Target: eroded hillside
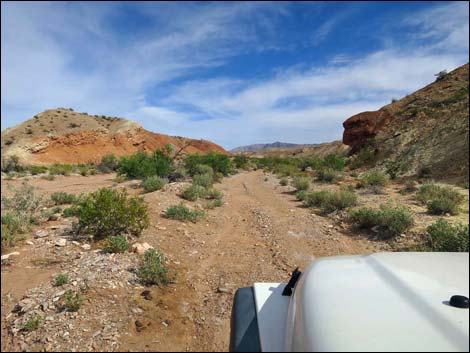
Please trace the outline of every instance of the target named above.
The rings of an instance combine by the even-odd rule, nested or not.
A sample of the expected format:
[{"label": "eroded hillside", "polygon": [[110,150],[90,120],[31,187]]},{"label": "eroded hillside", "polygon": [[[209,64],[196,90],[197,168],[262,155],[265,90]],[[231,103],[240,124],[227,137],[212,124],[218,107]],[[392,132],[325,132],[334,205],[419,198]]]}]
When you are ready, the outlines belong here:
[{"label": "eroded hillside", "polygon": [[118,156],[129,155],[138,151],[150,152],[169,144],[177,150],[185,146],[185,153],[205,153],[214,151],[226,153],[222,147],[209,141],[170,136],[151,132],[145,129],[137,123],[123,118],[101,116],[75,112],[69,109],[60,108],[45,111],[18,125],[3,131],[1,136],[2,146],[2,158],[14,155],[18,156],[23,164],[79,163],[84,163],[98,161],[106,154],[112,153]]}]

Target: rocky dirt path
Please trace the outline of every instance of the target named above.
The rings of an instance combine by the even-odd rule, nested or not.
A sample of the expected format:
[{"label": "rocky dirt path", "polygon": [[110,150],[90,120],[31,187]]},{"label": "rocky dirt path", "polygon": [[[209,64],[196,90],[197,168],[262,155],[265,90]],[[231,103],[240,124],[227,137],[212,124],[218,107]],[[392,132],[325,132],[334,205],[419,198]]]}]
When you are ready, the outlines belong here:
[{"label": "rocky dirt path", "polygon": [[[216,188],[224,193],[224,206],[208,211],[207,218],[197,223],[183,223],[162,217],[162,213],[169,205],[179,203],[178,192],[185,184],[170,184],[162,191],[150,193],[143,196],[150,206],[151,226],[140,239],[168,255],[171,270],[176,274],[174,283],[164,288],[153,287],[145,298],[141,295],[145,289],[136,282],[129,271],[139,263],[136,254],[122,254],[110,255],[83,249],[80,244],[68,241],[66,247],[56,247],[53,236],[32,240],[34,244],[20,248],[21,257],[2,269],[2,350],[58,350],[203,351],[228,350],[231,306],[236,288],[252,285],[256,281],[287,281],[292,270],[297,266],[304,268],[315,258],[331,255],[369,253],[389,249],[387,244],[348,234],[346,226],[331,218],[319,216],[296,200],[290,187],[281,187],[277,178],[259,171],[241,173],[224,179]],[[69,272],[76,287],[86,280],[90,288],[86,302],[77,314],[67,315],[49,311],[58,298],[57,289],[50,286],[51,277],[60,272]],[[11,335],[11,329],[17,314],[10,314],[11,308],[21,297],[26,294],[26,303],[33,308],[32,300],[41,295],[38,311],[46,303],[44,314],[48,319],[38,331],[25,335]],[[80,179],[80,187],[69,189],[67,183],[77,184],[77,180],[65,178],[60,180],[64,191],[74,192],[91,191],[103,186],[112,186],[112,177],[94,176]],[[51,266],[32,266],[31,270],[25,268],[32,257],[47,259]],[[27,276],[17,276],[22,270],[42,274],[31,283]],[[50,193],[41,183],[40,188]]]}]

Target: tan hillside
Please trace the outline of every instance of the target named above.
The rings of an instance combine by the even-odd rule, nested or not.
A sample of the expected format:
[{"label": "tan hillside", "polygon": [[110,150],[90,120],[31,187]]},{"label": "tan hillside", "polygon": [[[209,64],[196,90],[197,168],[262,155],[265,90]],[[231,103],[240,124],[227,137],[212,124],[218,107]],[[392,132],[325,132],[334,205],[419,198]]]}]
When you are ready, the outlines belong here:
[{"label": "tan hillside", "polygon": [[443,179],[455,181],[468,180],[469,166],[469,65],[465,64],[435,82],[399,100],[385,106],[376,112],[367,112],[355,115],[344,122],[345,130],[342,142],[349,144],[355,151],[368,144],[375,148],[378,165],[390,170],[394,170],[399,175],[409,176],[422,174],[426,174],[436,179]]},{"label": "tan hillside", "polygon": [[144,129],[140,124],[123,118],[101,116],[75,112],[69,109],[60,108],[47,110],[20,124],[1,132],[2,158],[13,155],[18,156],[23,164],[82,163],[100,160],[102,156],[112,153],[118,156],[129,155],[138,151],[150,152],[167,144],[173,145],[176,150],[189,144],[184,153],[206,153],[212,151],[227,153],[222,147],[209,141],[183,138],[154,133]]},{"label": "tan hillside", "polygon": [[255,152],[245,154],[255,157],[279,157],[283,158],[290,157],[323,157],[331,153],[335,153],[341,155],[346,155],[349,151],[351,149],[340,141],[334,141],[332,142],[324,143],[313,146],[299,146],[283,148],[270,148]]}]

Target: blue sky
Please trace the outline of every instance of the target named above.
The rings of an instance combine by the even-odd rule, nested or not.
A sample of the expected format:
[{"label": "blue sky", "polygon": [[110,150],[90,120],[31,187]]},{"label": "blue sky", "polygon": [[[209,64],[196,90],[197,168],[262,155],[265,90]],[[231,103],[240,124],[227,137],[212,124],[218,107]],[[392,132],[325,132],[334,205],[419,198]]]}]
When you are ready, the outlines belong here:
[{"label": "blue sky", "polygon": [[364,110],[374,110],[433,81],[436,72],[455,68],[469,61],[469,5],[465,2],[203,2],[198,3],[130,2],[1,2],[1,115],[2,129],[19,123],[46,109],[60,107],[71,107],[77,111],[123,117],[137,121],[150,130],[166,134],[208,139],[229,148],[247,144],[279,141],[305,143],[316,143],[341,139],[342,122],[350,116]]}]

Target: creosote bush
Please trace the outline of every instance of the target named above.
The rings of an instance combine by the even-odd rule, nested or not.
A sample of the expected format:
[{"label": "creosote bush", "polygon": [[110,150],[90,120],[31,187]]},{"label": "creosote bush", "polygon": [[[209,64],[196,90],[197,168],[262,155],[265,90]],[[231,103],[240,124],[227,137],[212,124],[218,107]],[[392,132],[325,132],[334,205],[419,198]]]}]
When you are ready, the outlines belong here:
[{"label": "creosote bush", "polygon": [[149,227],[148,207],[144,200],[137,196],[128,196],[126,191],[122,188],[120,191],[107,188],[102,188],[85,196],[78,202],[77,213],[78,220],[77,231],[92,234],[97,239],[124,234],[130,234],[135,236],[139,236],[145,228]]},{"label": "creosote bush", "polygon": [[211,174],[207,173],[205,174],[197,174],[193,176],[193,184],[201,186],[205,188],[212,186],[213,182],[214,182],[213,177]]},{"label": "creosote bush", "polygon": [[295,195],[297,200],[302,201],[303,201],[307,198],[308,194],[309,193],[305,190],[301,190],[297,191]]},{"label": "creosote bush", "polygon": [[385,173],[381,171],[377,170],[370,170],[363,174],[360,178],[360,185],[366,187],[380,188],[385,186],[388,184],[389,180],[389,176]]},{"label": "creosote bush", "polygon": [[140,279],[141,283],[147,286],[152,285],[163,285],[167,284],[171,282],[169,275],[169,271],[165,264],[166,260],[165,256],[162,253],[158,252],[154,249],[150,249],[146,251],[141,260],[140,266],[137,271],[137,275]]},{"label": "creosote bush", "polygon": [[317,180],[324,182],[331,183],[335,182],[339,179],[339,175],[337,171],[335,169],[331,168],[321,168],[316,171],[316,176]]},{"label": "creosote bush", "polygon": [[295,188],[296,190],[300,191],[304,190],[304,191],[309,189],[310,183],[310,178],[306,177],[294,177],[292,184]]},{"label": "creosote bush", "polygon": [[62,274],[60,274],[55,277],[54,276],[53,285],[57,287],[68,283],[69,281],[69,275],[65,273]]},{"label": "creosote bush", "polygon": [[330,213],[337,210],[341,210],[355,205],[357,204],[357,196],[352,192],[348,190],[342,189],[337,191],[327,191],[327,190],[309,193],[304,196],[304,201],[307,206],[312,207],[317,207],[321,209],[324,213]]},{"label": "creosote bush", "polygon": [[165,212],[166,217],[172,219],[183,221],[188,221],[195,222],[205,216],[204,211],[200,210],[191,210],[183,204],[173,205],[168,207]]},{"label": "creosote bush", "polygon": [[413,217],[411,211],[407,208],[401,206],[389,204],[382,204],[378,210],[366,207],[353,210],[350,213],[350,220],[360,228],[371,228],[377,226],[381,227],[378,235],[382,238],[389,238],[394,237],[402,233],[408,229],[413,225]]},{"label": "creosote bush", "polygon": [[182,198],[187,200],[190,201],[195,201],[199,198],[203,198],[206,194],[206,190],[203,186],[197,185],[191,185],[184,189],[181,195]]},{"label": "creosote bush", "polygon": [[454,226],[442,219],[441,219],[427,228],[428,237],[425,251],[426,250],[444,252],[469,252],[469,224],[465,225],[459,224]]},{"label": "creosote bush", "polygon": [[51,196],[51,200],[53,201],[55,205],[72,204],[76,202],[77,202],[77,198],[75,195],[66,193],[67,192],[54,192]]},{"label": "creosote bush", "polygon": [[102,173],[110,173],[117,170],[118,166],[118,162],[119,162],[117,158],[114,154],[108,154],[104,156],[103,156],[97,168]]},{"label": "creosote bush", "polygon": [[428,183],[421,186],[416,195],[416,199],[422,203],[427,205],[427,209],[430,214],[436,214],[436,215],[448,213],[455,215],[459,213],[459,204],[464,200],[464,196],[457,191],[448,186],[440,186],[432,183]]},{"label": "creosote bush", "polygon": [[157,149],[153,154],[149,154],[140,151],[131,156],[119,158],[117,169],[119,175],[124,175],[128,178],[135,178],[142,179],[153,176],[167,177],[172,172],[173,168],[172,160],[170,156],[172,149],[169,144],[162,149]]},{"label": "creosote bush", "polygon": [[287,186],[289,181],[288,180],[288,179],[284,177],[282,178],[281,178],[279,183],[280,183],[281,186]]},{"label": "creosote bush", "polygon": [[114,236],[106,238],[102,251],[106,253],[123,253],[129,250],[129,245],[128,241],[126,237],[121,235],[117,235],[119,236]]},{"label": "creosote bush", "polygon": [[163,178],[158,177],[154,176],[153,176],[146,178],[140,185],[145,191],[146,192],[151,192],[156,191],[161,189],[165,186],[166,182],[167,181]]},{"label": "creosote bush", "polygon": [[39,328],[43,321],[43,317],[41,315],[37,314],[36,314],[32,316],[24,323],[22,330],[30,332],[33,331]]}]

